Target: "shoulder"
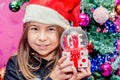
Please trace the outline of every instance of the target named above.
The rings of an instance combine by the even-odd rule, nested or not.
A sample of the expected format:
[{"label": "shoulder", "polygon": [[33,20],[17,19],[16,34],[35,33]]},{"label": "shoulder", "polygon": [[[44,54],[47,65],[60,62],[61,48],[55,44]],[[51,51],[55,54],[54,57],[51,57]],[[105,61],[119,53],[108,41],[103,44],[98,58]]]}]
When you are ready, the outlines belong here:
[{"label": "shoulder", "polygon": [[10,66],[12,67],[10,68],[17,66],[18,66],[18,64],[17,55],[13,56],[11,56],[8,61],[6,67],[6,68]]},{"label": "shoulder", "polygon": [[15,56],[12,56],[8,59],[11,61],[17,60],[17,55],[13,55]]},{"label": "shoulder", "polygon": [[13,56],[11,56],[8,61],[6,67],[5,75],[4,80],[20,80],[19,77],[19,69],[17,59],[17,55]]}]

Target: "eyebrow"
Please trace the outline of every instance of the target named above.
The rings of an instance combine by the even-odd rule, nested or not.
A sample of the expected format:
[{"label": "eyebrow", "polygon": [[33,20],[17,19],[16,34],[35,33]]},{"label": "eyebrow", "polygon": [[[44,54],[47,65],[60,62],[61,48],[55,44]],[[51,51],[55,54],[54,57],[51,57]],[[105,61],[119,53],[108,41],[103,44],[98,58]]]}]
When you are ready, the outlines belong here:
[{"label": "eyebrow", "polygon": [[56,25],[50,25],[52,26],[57,28],[57,29],[61,27],[62,26]]},{"label": "eyebrow", "polygon": [[[27,26],[37,26],[37,25],[32,23],[28,23]],[[53,24],[55,25],[49,25],[46,27],[58,27],[60,26]]]},{"label": "eyebrow", "polygon": [[50,25],[47,27],[58,27],[58,25]]}]

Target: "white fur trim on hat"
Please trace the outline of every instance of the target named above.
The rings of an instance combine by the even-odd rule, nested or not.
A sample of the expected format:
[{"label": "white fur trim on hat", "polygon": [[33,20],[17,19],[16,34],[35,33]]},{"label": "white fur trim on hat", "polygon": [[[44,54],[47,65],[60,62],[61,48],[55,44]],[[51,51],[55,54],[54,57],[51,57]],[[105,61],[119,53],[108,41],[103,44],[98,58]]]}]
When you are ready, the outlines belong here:
[{"label": "white fur trim on hat", "polygon": [[25,15],[23,20],[24,24],[25,22],[34,21],[46,24],[58,25],[66,29],[67,28],[71,27],[70,26],[69,22],[62,16],[56,11],[50,8],[38,5],[35,4],[31,4],[27,6],[26,9]]}]

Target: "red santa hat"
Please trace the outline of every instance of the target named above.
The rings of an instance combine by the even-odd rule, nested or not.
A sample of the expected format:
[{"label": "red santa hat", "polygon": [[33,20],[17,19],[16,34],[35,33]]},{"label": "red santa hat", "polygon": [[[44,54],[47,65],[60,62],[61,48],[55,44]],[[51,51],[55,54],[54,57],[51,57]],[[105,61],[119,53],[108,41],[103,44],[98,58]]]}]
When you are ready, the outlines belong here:
[{"label": "red santa hat", "polygon": [[24,24],[25,22],[34,21],[47,24],[51,24],[54,25],[52,24],[58,25],[64,28],[66,28],[70,27],[69,21],[72,21],[73,22],[73,26],[78,26],[79,22],[78,24],[78,17],[80,13],[80,0],[30,0],[29,3],[26,8],[25,15],[23,20]]}]

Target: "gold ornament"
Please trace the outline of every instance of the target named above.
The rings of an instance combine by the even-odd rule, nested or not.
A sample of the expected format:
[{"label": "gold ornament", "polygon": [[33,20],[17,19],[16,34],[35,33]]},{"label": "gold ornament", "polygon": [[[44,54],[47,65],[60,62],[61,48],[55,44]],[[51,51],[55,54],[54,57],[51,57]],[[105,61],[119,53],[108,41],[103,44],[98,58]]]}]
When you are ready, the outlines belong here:
[{"label": "gold ornament", "polygon": [[116,5],[115,10],[118,15],[120,15],[120,5]]},{"label": "gold ornament", "polygon": [[115,22],[117,18],[117,14],[114,12],[110,12],[109,15],[109,19],[114,22]]}]

